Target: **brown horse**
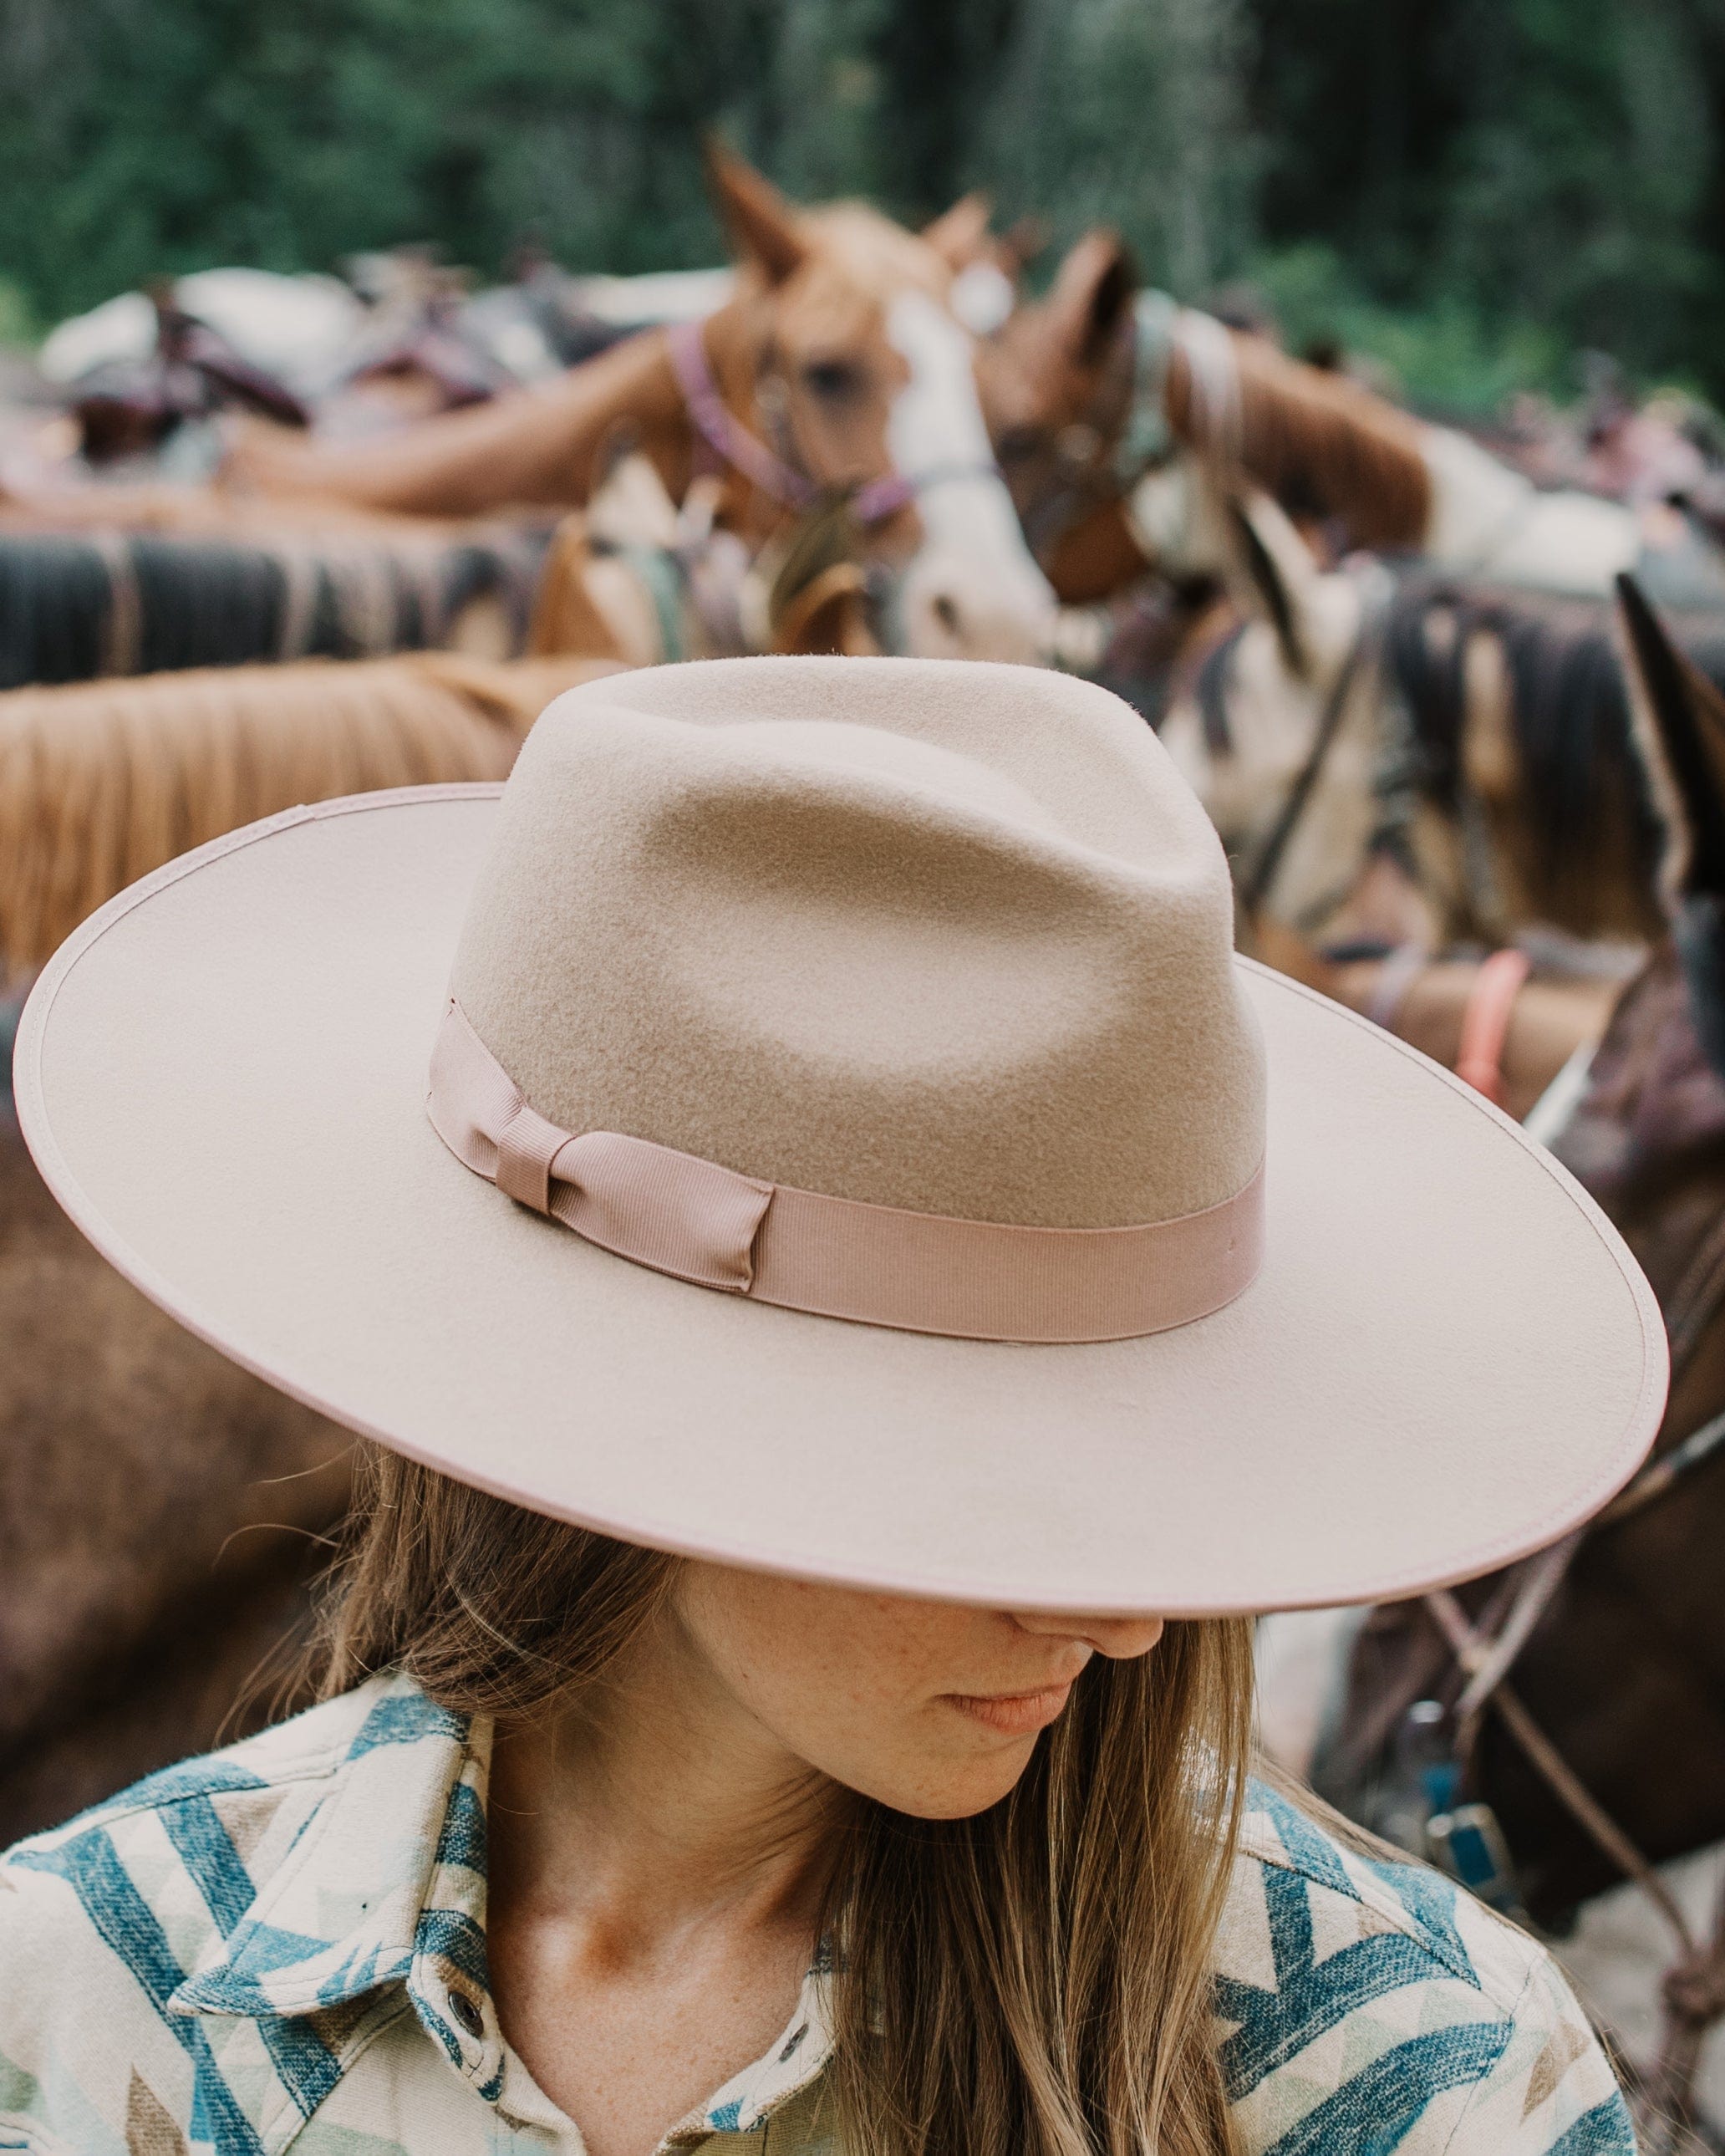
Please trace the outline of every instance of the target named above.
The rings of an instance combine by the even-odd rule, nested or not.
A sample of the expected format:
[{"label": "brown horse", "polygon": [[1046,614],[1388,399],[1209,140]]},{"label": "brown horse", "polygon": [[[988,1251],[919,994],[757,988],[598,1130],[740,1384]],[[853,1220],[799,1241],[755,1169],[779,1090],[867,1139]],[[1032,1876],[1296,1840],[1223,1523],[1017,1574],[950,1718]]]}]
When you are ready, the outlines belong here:
[{"label": "brown horse", "polygon": [[[1419,1747],[1452,1751],[1461,1771],[1461,1796],[1486,1803],[1507,1841],[1522,1902],[1550,1924],[1622,1878],[1725,1837],[1725,1608],[1718,1594],[1717,1553],[1725,1521],[1725,703],[1630,585],[1622,599],[1651,768],[1668,820],[1666,889],[1671,930],[1618,1004],[1581,1098],[1554,1147],[1612,1214],[1655,1286],[1671,1338],[1674,1384],[1652,1466],[1572,1543],[1446,1596],[1379,1609],[1355,1640],[1342,1714],[1318,1760],[1318,1785],[1357,1817],[1383,1825],[1405,1801],[1410,1707],[1421,1701]],[[1725,2009],[1725,1948],[1697,1941],[1668,1908],[1677,1938],[1664,2061],[1646,2100],[1681,2112],[1702,2034]]]},{"label": "brown horse", "polygon": [[968,200],[919,236],[857,203],[801,213],[741,161],[715,150],[710,161],[714,197],[740,261],[735,296],[701,324],[647,331],[555,380],[358,445],[337,445],[258,426],[238,437],[225,483],[284,498],[313,496],[386,513],[470,518],[512,507],[572,507],[586,501],[622,435],[653,461],[670,497],[679,504],[704,470],[717,480],[712,520],[755,553],[798,520],[837,500],[847,504],[872,560],[893,574],[881,641],[920,654],[1033,659],[1047,654],[1055,631],[1053,596],[1026,547],[981,418],[974,377],[974,339],[949,308],[956,273],[975,264],[977,210]]},{"label": "brown horse", "polygon": [[237,1369],[157,1312],[84,1243],[42,1185],[10,1119],[8,1095],[0,1101],[0,1510],[6,1560],[0,1567],[0,1843],[54,1821],[140,1775],[212,1742],[252,1671],[300,1621],[310,1572],[346,1499],[348,1436]]},{"label": "brown horse", "polygon": [[1265,339],[1136,287],[1135,275],[1116,237],[1098,230],[1077,244],[1045,302],[1020,310],[981,354],[981,386],[996,447],[1034,547],[1063,599],[1102,599],[1147,572],[1186,578],[1218,574],[1225,551],[1210,480],[1249,481],[1270,493],[1338,554],[1354,547],[1419,555],[1443,573],[1605,602],[1615,575],[1639,567],[1672,603],[1725,603],[1725,566],[1706,532],[1661,503],[1639,511],[1574,489],[1544,491],[1458,431],[1420,422],[1349,377],[1292,360]]},{"label": "brown horse", "polygon": [[1103,599],[1152,569],[1176,577],[1210,578],[1222,568],[1224,541],[1213,498],[1190,469],[1193,455],[1267,491],[1306,522],[1335,521],[1345,545],[1409,552],[1422,546],[1431,514],[1431,485],[1415,422],[1349,381],[1291,361],[1267,341],[1137,290],[1136,275],[1118,237],[1101,229],[1084,236],[1067,256],[1045,300],[1018,310],[979,353],[979,381],[997,453],[1031,544],[1062,599],[1076,604]]}]

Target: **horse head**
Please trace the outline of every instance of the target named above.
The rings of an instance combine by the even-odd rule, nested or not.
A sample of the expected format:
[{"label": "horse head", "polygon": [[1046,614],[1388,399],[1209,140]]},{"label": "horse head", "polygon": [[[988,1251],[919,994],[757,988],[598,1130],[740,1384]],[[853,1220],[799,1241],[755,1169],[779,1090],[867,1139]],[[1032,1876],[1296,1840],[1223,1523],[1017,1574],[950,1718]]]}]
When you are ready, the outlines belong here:
[{"label": "horse head", "polygon": [[1160,726],[1162,741],[1211,814],[1232,861],[1246,920],[1328,940],[1431,943],[1439,939],[1431,906],[1408,875],[1374,846],[1381,825],[1385,746],[1381,629],[1391,593],[1388,572],[1370,563],[1343,572],[1321,571],[1292,523],[1267,495],[1248,490],[1218,495],[1216,510],[1235,624],[1188,666]]},{"label": "horse head", "polygon": [[1096,602],[1149,570],[1180,582],[1221,575],[1226,567],[1226,539],[1211,513],[1210,480],[1250,480],[1296,514],[1351,546],[1405,551],[1424,544],[1432,504],[1422,431],[1405,413],[1345,377],[1291,359],[1264,336],[1240,331],[1155,291],[1143,290],[1118,236],[1101,228],[1083,236],[1066,256],[1047,300],[1017,311],[983,353],[983,397],[1003,467],[1037,555],[1064,601]]},{"label": "horse head", "polygon": [[798,210],[742,160],[717,148],[709,154],[713,192],[740,264],[735,297],[683,340],[677,363],[693,420],[723,469],[720,521],[762,542],[791,515],[839,500],[847,505],[869,557],[891,574],[891,643],[915,654],[1038,660],[1052,649],[1057,604],[1030,553],[995,459],[976,389],[975,335],[953,311],[955,295],[979,268],[986,212],[968,199],[919,235],[858,203]]},{"label": "horse head", "polygon": [[979,350],[978,380],[999,461],[1032,549],[1063,601],[1078,605],[1099,601],[1145,573],[1146,552],[1129,521],[1119,461],[1136,392],[1134,304],[1139,278],[1124,245],[1113,232],[1099,228],[1083,236],[1065,256],[1045,300],[1017,308]]}]

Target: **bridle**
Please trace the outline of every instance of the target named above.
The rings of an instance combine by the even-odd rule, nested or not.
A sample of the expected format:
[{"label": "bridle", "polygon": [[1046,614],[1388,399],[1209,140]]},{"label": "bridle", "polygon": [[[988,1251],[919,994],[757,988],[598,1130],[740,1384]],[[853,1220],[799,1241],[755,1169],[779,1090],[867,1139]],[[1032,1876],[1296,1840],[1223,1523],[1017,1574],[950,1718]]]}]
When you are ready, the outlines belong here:
[{"label": "bridle", "polygon": [[[1427,792],[1428,759],[1390,655],[1400,588],[1394,576],[1377,564],[1361,572],[1343,566],[1360,592],[1360,618],[1352,643],[1325,703],[1310,749],[1267,834],[1257,841],[1242,870],[1236,860],[1250,836],[1234,849],[1243,916],[1254,919],[1272,894],[1288,848],[1306,813],[1345,720],[1349,697],[1369,666],[1376,670],[1378,746],[1369,783],[1374,819],[1362,860],[1386,855],[1396,862],[1410,885],[1482,941],[1502,942],[1505,910],[1483,804],[1461,778],[1454,783],[1451,811],[1459,836],[1459,883],[1454,890],[1437,887],[1414,839],[1416,813]],[[1354,889],[1358,868],[1303,906],[1289,924],[1303,934],[1314,934]],[[1226,674],[1217,676],[1204,726],[1213,753],[1227,752]]]},{"label": "bridle", "polygon": [[[1238,911],[1247,924],[1257,920],[1275,891],[1291,844],[1303,824],[1343,728],[1357,684],[1368,664],[1380,653],[1390,595],[1381,580],[1361,581],[1359,614],[1352,639],[1324,701],[1309,748],[1270,824],[1246,856],[1234,860]],[[1336,893],[1327,892],[1303,910],[1298,927],[1324,917],[1354,886],[1355,870]]]},{"label": "bridle", "polygon": [[1166,293],[1144,289],[1134,299],[1131,372],[1119,433],[1112,444],[1095,439],[1087,455],[1073,458],[1054,447],[1062,476],[1045,496],[1021,512],[1027,542],[1044,567],[1055,549],[1088,515],[1124,503],[1147,475],[1167,465],[1181,446],[1169,421],[1166,400],[1169,369],[1176,348],[1185,357],[1194,407],[1195,434],[1223,465],[1237,465],[1243,441],[1243,418],[1238,375],[1228,331],[1211,317],[1180,306]]},{"label": "bridle", "polygon": [[[707,355],[702,320],[689,320],[673,325],[668,335],[670,361],[692,427],[723,466],[735,471],[772,501],[800,516],[819,512],[831,501],[837,490],[816,480],[744,424],[724,402]],[[886,521],[940,485],[984,473],[996,475],[996,467],[956,460],[938,464],[916,474],[891,473],[850,490],[844,501],[852,520],[864,528]]]}]

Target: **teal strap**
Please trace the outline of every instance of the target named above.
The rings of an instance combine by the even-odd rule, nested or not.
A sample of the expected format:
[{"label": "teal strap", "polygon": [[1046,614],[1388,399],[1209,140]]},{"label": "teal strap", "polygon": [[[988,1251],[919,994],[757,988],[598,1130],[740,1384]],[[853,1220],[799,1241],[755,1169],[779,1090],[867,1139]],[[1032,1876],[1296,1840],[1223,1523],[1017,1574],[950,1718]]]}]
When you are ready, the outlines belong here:
[{"label": "teal strap", "polygon": [[1140,290],[1134,304],[1134,357],[1132,396],[1126,422],[1113,460],[1115,478],[1123,490],[1129,490],[1147,470],[1166,459],[1175,445],[1166,413],[1165,393],[1169,361],[1175,340],[1175,325],[1180,309],[1171,295],[1156,290]]},{"label": "teal strap", "polygon": [[680,663],[687,655],[683,630],[685,578],[682,562],[673,551],[661,547],[627,546],[619,550],[640,578],[652,599],[658,626],[665,663]]}]

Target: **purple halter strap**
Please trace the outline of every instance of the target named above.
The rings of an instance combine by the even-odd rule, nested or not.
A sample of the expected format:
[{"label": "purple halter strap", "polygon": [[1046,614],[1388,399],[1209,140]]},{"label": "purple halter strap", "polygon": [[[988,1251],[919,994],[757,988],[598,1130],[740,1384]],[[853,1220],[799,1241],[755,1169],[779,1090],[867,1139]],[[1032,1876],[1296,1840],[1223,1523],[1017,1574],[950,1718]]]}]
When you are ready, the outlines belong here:
[{"label": "purple halter strap", "polygon": [[[701,320],[678,321],[669,328],[669,357],[691,421],[699,434],[722,460],[768,496],[789,509],[806,510],[818,500],[822,490],[744,426],[724,403],[705,352]],[[852,514],[863,524],[883,521],[914,498],[911,483],[895,473],[861,487],[850,503]]]}]

